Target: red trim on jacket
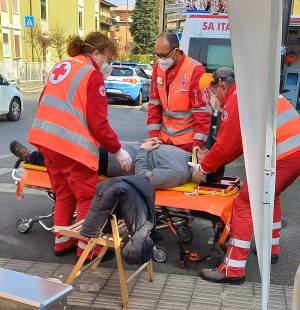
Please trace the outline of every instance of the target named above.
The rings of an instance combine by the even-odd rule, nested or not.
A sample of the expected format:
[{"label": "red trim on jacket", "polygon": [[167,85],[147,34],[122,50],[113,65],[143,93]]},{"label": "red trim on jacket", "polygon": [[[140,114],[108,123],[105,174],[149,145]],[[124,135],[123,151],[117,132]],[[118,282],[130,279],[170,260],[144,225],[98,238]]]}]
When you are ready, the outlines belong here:
[{"label": "red trim on jacket", "polygon": [[107,97],[105,93],[105,88],[103,76],[100,71],[98,66],[92,57],[84,55],[89,59],[91,63],[96,69],[91,75],[88,81],[87,88],[87,120],[89,128],[92,134],[105,150],[111,153],[117,153],[121,147],[118,137],[114,130],[111,127],[108,120],[108,110]]},{"label": "red trim on jacket", "polygon": [[221,123],[216,142],[212,148],[207,154],[201,163],[202,169],[206,172],[214,172],[220,167],[229,163],[233,161],[243,154],[243,150],[239,117],[238,102],[236,92],[236,86],[234,83],[229,90],[225,98],[222,100],[221,105],[225,105],[224,106]]}]

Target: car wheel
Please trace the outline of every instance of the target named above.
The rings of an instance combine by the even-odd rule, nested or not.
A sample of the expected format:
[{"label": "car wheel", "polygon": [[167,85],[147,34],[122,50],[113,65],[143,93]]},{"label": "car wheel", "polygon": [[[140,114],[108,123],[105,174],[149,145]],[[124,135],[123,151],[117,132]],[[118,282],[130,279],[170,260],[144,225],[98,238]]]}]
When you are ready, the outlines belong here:
[{"label": "car wheel", "polygon": [[139,96],[135,99],[137,100],[133,100],[135,101],[133,102],[135,106],[141,106],[143,101],[143,97],[142,90],[140,90]]},{"label": "car wheel", "polygon": [[18,121],[20,117],[21,113],[21,104],[19,99],[15,97],[11,100],[9,108],[9,113],[7,115],[7,119],[10,121]]}]

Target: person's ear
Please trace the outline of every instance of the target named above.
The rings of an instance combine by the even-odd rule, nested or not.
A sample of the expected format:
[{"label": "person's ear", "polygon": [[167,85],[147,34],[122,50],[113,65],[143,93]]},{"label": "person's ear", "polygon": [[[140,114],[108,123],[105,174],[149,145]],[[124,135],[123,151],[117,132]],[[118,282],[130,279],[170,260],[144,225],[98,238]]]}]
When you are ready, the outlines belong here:
[{"label": "person's ear", "polygon": [[98,50],[94,50],[92,53],[92,56],[96,59],[98,59],[100,54]]}]

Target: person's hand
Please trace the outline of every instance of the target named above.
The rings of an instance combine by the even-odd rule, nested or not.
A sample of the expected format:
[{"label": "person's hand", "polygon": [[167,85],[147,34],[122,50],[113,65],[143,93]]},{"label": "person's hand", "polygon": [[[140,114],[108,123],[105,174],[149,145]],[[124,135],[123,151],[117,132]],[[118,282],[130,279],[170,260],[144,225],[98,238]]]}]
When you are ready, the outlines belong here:
[{"label": "person's hand", "polygon": [[145,139],[144,142],[150,141],[154,141],[158,144],[163,144],[163,142],[157,137],[153,137],[149,139]]},{"label": "person's hand", "polygon": [[128,172],[131,170],[132,166],[132,159],[127,151],[121,148],[118,152],[114,154],[114,155],[120,164],[122,169]]},{"label": "person's hand", "polygon": [[160,144],[161,143],[158,143],[154,140],[149,140],[145,142],[139,147],[142,148],[150,152],[151,151],[155,150],[155,149],[159,148]]},{"label": "person's hand", "polygon": [[195,164],[191,162],[188,162],[188,165],[191,167],[192,171],[192,181],[199,183],[201,182],[205,182],[206,180],[206,175],[207,175],[202,169],[200,164]]}]

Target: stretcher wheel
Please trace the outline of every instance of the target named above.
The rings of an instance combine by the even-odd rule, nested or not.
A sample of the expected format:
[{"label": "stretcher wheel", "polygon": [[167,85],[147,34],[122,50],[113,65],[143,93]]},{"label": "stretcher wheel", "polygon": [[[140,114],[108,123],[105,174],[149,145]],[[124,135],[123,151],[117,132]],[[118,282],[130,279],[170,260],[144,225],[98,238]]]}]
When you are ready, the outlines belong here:
[{"label": "stretcher wheel", "polygon": [[30,220],[20,219],[22,220],[18,220],[16,224],[17,228],[20,233],[24,233],[28,232],[31,228],[32,226],[29,221]]},{"label": "stretcher wheel", "polygon": [[167,256],[164,248],[155,246],[153,250],[153,260],[156,262],[161,263],[165,263],[167,259]]},{"label": "stretcher wheel", "polygon": [[184,226],[178,228],[178,235],[181,241],[187,243],[191,242],[191,241],[193,238],[193,234],[190,227]]}]

